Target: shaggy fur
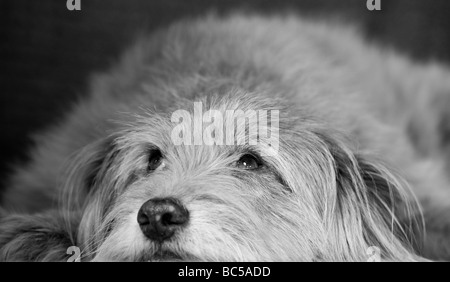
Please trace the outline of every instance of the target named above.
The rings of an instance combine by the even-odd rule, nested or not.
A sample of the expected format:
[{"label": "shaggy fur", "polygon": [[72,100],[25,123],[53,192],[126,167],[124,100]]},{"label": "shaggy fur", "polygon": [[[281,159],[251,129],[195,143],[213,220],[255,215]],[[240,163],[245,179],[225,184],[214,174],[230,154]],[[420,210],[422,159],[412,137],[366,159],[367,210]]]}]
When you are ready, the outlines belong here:
[{"label": "shaggy fur", "polygon": [[[17,169],[4,196],[2,216],[0,220],[0,260],[67,260],[66,249],[73,245],[81,247],[81,261],[142,261],[171,259],[221,261],[368,261],[368,247],[376,246],[381,250],[381,260],[410,261],[429,259],[450,259],[450,186],[448,177],[450,122],[450,71],[436,64],[418,65],[394,53],[367,45],[351,28],[287,17],[262,18],[253,16],[234,16],[221,19],[210,17],[177,23],[150,36],[141,37],[109,72],[93,77],[89,96],[80,101],[57,126],[36,138],[37,144],[30,163]],[[206,110],[279,110],[279,151],[276,155],[264,154],[270,149],[263,137],[257,145],[214,146],[173,145],[171,114],[178,109],[193,112],[193,102],[202,101]],[[155,242],[143,236],[136,219],[138,210],[149,198],[176,198],[190,213],[189,224],[168,241]],[[244,170],[235,164],[247,152],[261,157],[262,166],[256,170]],[[163,163],[155,171],[147,171],[149,153],[157,149],[163,153]]]}]

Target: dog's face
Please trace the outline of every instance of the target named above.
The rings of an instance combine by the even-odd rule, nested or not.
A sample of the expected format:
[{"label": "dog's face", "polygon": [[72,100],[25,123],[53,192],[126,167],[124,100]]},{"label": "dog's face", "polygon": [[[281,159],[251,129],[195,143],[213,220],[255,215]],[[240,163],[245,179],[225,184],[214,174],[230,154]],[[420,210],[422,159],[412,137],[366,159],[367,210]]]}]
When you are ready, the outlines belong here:
[{"label": "dog's face", "polygon": [[[409,252],[402,241],[403,236],[398,232],[402,227],[393,211],[394,201],[402,199],[404,191],[399,181],[382,167],[353,152],[352,148],[337,133],[321,124],[294,114],[274,100],[235,95],[205,101],[209,108],[223,113],[227,110],[243,110],[280,109],[279,119],[271,123],[279,125],[279,144],[276,152],[258,132],[257,144],[223,145],[211,144],[174,144],[173,133],[177,124],[171,121],[171,112],[143,114],[107,141],[103,140],[85,150],[72,171],[67,186],[71,199],[69,204],[79,201],[84,214],[80,225],[78,242],[83,248],[84,259],[105,260],[152,261],[167,260],[250,261],[323,260],[367,260],[367,248],[375,246],[381,249],[383,258],[391,259],[408,256]],[[193,113],[191,104],[187,103],[183,106],[188,112]],[[396,207],[399,213],[404,209]]]}]

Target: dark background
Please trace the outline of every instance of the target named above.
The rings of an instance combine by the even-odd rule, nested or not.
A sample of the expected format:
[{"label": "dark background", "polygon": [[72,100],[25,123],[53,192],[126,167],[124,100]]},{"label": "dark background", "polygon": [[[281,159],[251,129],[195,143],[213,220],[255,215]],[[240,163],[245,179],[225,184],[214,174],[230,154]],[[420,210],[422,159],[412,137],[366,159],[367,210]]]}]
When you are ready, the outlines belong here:
[{"label": "dark background", "polygon": [[127,46],[137,33],[144,29],[151,30],[165,25],[181,17],[198,15],[212,9],[220,14],[235,10],[257,11],[267,13],[286,10],[316,16],[328,17],[336,15],[359,24],[368,37],[383,45],[392,47],[418,60],[437,60],[450,63],[450,0],[381,0],[383,10],[370,12],[366,8],[366,0],[298,0],[294,1],[266,0],[237,1],[233,0],[81,0],[81,11],[67,11],[66,0],[0,0],[0,128],[1,132],[0,175],[0,188],[13,165],[18,165],[26,160],[27,153],[32,143],[29,136],[59,119],[63,113],[86,89],[86,81],[90,72],[103,70],[113,63],[123,48]]}]

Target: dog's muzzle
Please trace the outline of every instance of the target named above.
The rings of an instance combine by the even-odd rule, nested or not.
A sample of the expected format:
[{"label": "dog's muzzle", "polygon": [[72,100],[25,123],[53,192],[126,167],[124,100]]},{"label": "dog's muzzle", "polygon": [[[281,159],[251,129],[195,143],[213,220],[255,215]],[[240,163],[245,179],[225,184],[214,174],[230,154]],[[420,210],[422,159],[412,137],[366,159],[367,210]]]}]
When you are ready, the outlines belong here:
[{"label": "dog's muzzle", "polygon": [[189,212],[178,200],[171,198],[155,198],[149,200],[143,204],[138,213],[137,220],[144,235],[152,240],[160,243],[171,238],[175,233],[183,228],[189,222]]}]

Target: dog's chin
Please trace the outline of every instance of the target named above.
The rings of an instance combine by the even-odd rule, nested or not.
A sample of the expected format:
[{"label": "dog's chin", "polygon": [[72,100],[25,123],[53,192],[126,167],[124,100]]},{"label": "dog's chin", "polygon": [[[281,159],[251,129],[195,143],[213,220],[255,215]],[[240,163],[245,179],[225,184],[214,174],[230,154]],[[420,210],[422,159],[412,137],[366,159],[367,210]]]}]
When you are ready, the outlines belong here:
[{"label": "dog's chin", "polygon": [[190,256],[185,255],[181,255],[171,251],[159,251],[155,253],[149,257],[145,258],[144,261],[153,262],[174,262],[187,261],[191,261]]},{"label": "dog's chin", "polygon": [[154,262],[174,262],[191,261],[189,262],[196,261],[200,261],[200,259],[195,257],[194,256],[190,254],[185,252],[181,253],[166,249],[163,249],[153,253],[154,254],[149,254],[147,253],[142,255],[142,257],[137,261]]}]

